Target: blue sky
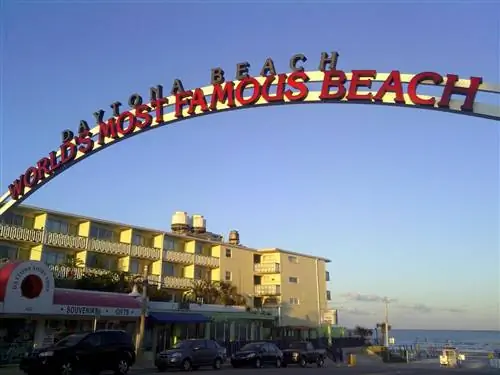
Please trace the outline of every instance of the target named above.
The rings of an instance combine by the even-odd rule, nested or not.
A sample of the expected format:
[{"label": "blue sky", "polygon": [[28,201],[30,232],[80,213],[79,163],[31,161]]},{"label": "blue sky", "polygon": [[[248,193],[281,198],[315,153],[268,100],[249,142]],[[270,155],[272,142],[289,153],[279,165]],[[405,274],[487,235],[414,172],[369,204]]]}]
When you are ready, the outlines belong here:
[{"label": "blue sky", "polygon": [[[391,305],[391,321],[396,328],[499,329],[500,270],[499,249],[499,184],[498,123],[481,119],[414,109],[356,105],[309,105],[252,109],[198,118],[135,137],[94,156],[64,173],[27,200],[29,204],[168,230],[172,212],[178,210],[206,215],[209,230],[225,234],[238,228],[243,243],[255,247],[277,247],[330,257],[331,290],[343,323],[372,325],[384,317],[380,295],[398,299]],[[279,71],[286,72],[289,57],[295,53],[307,54],[310,71],[316,69],[321,51],[340,51],[339,68],[416,73],[423,71],[483,76],[486,82],[500,83],[499,3],[459,2],[413,4],[309,2],[197,3],[142,2],[130,3],[91,1],[63,4],[56,1],[4,1],[1,17],[3,49],[1,175],[3,190],[30,165],[59,145],[61,129],[75,128],[81,118],[93,122],[92,113],[116,100],[124,102],[133,91],[147,95],[149,86],[161,83],[168,87],[174,78],[181,78],[186,88],[208,85],[211,67],[220,66],[233,76],[236,62],[249,61],[256,76],[266,57],[273,57]]]}]

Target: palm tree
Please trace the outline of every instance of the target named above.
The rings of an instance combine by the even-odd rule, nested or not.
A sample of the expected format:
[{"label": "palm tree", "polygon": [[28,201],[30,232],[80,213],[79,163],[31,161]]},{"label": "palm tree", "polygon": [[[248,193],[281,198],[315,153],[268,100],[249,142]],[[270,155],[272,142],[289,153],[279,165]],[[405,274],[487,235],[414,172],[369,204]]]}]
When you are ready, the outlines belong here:
[{"label": "palm tree", "polygon": [[224,305],[228,306],[233,305],[242,306],[246,305],[246,299],[242,295],[238,293],[236,286],[229,282],[222,281],[217,283],[217,288],[219,292],[219,302]]},{"label": "palm tree", "polygon": [[198,280],[193,280],[191,286],[189,290],[185,292],[184,296],[185,301],[188,302],[196,303],[200,302],[208,304],[215,304],[217,301],[220,295],[215,283],[208,280],[200,279],[196,279]]}]

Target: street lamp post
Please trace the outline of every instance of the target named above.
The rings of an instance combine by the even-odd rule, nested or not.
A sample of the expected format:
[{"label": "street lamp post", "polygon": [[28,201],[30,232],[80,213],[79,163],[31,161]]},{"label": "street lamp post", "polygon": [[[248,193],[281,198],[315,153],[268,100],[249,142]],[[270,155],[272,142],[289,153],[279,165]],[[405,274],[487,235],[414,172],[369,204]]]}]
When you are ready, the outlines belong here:
[{"label": "street lamp post", "polygon": [[386,298],[384,298],[385,308],[385,314],[384,333],[384,346],[387,347],[389,346],[389,300],[386,296]]},{"label": "street lamp post", "polygon": [[136,354],[137,359],[141,358],[143,353],[143,347],[146,319],[148,304],[147,290],[148,286],[148,267],[144,266],[143,272],[142,289],[142,293],[139,294],[137,288],[137,284],[134,284],[133,291],[129,294],[134,297],[140,298],[141,302],[141,312],[139,324],[135,340]]}]

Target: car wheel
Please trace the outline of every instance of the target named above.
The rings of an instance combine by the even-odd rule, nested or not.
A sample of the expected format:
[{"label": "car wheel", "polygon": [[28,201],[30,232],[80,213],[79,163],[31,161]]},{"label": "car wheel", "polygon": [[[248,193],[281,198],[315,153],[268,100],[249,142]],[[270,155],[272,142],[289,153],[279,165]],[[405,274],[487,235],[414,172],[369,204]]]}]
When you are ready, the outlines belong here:
[{"label": "car wheel", "polygon": [[319,357],[317,360],[317,367],[324,367],[325,362],[323,357]]},{"label": "car wheel", "polygon": [[307,362],[305,358],[301,358],[299,362],[299,364],[301,367],[305,367],[307,366]]},{"label": "car wheel", "polygon": [[262,363],[260,358],[256,358],[255,362],[255,366],[256,368],[260,368],[262,367]]},{"label": "car wheel", "polygon": [[276,360],[276,364],[275,364],[277,368],[281,368],[282,366],[282,362],[280,358],[277,358]]},{"label": "car wheel", "polygon": [[119,360],[116,366],[115,374],[118,375],[126,375],[128,372],[130,368],[128,361],[124,358],[123,358]]},{"label": "car wheel", "polygon": [[190,371],[192,369],[192,365],[190,360],[189,359],[185,359],[182,363],[182,369],[185,371]]},{"label": "car wheel", "polygon": [[66,362],[61,365],[59,373],[61,375],[72,375],[73,373],[73,368],[71,362]]},{"label": "car wheel", "polygon": [[217,370],[220,369],[221,369],[222,363],[221,359],[220,358],[216,358],[214,361],[213,366],[213,368]]}]

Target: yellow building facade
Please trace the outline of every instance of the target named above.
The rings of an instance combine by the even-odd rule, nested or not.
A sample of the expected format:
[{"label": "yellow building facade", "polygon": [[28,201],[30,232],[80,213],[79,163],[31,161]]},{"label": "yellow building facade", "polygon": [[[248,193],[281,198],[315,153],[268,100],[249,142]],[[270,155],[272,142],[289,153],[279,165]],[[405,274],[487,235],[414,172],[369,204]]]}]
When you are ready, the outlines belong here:
[{"label": "yellow building facade", "polygon": [[231,231],[226,242],[221,235],[207,232],[205,219],[199,215],[188,216],[186,212],[177,212],[172,216],[171,231],[148,229],[126,224],[117,223],[29,206],[18,206],[2,217],[0,224],[0,259],[44,261],[52,270],[55,278],[64,278],[70,273],[73,278],[88,272],[97,274],[111,270],[140,275],[147,269],[149,281],[171,291],[173,299],[177,299],[193,286],[193,280],[229,281],[233,284],[251,307],[266,310],[276,315],[281,326],[316,326],[324,320],[330,293],[327,289],[328,274],[326,267],[327,259],[293,252],[277,248],[257,249],[240,245],[238,231]]}]

